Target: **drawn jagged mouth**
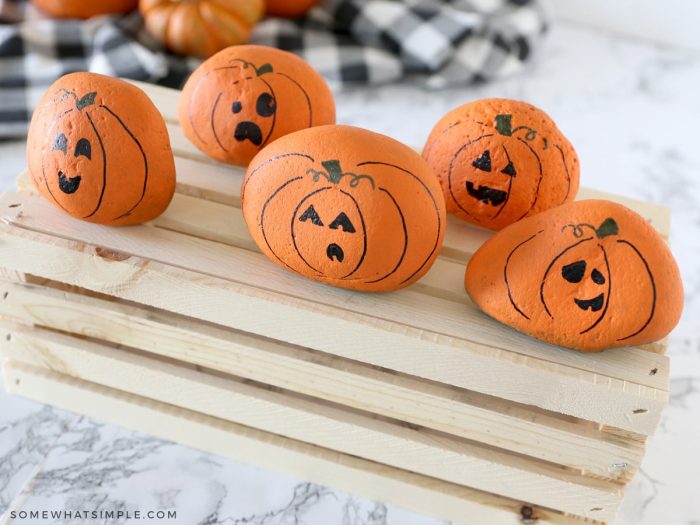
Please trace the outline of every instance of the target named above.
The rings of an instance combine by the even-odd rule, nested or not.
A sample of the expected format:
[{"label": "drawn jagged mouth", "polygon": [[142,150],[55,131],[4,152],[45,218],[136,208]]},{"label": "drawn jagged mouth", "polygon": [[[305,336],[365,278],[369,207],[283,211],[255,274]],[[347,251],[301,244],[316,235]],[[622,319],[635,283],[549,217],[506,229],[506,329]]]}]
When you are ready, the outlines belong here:
[{"label": "drawn jagged mouth", "polygon": [[332,261],[336,260],[342,263],[344,259],[344,252],[342,248],[338,245],[334,243],[328,245],[326,252],[328,257]]},{"label": "drawn jagged mouth", "polygon": [[594,312],[600,311],[604,304],[604,293],[602,293],[596,297],[592,299],[583,300],[579,299],[574,299],[577,306],[581,309],[585,311],[589,309]]},{"label": "drawn jagged mouth", "polygon": [[67,194],[71,194],[75,193],[78,189],[80,185],[81,180],[81,176],[77,176],[72,178],[66,176],[62,171],[58,171],[58,176],[59,188],[63,193]]},{"label": "drawn jagged mouth", "polygon": [[487,186],[480,185],[477,189],[472,181],[466,181],[466,187],[467,191],[470,196],[486,204],[490,204],[493,206],[498,206],[504,203],[508,197],[508,193],[505,191],[494,189]]}]

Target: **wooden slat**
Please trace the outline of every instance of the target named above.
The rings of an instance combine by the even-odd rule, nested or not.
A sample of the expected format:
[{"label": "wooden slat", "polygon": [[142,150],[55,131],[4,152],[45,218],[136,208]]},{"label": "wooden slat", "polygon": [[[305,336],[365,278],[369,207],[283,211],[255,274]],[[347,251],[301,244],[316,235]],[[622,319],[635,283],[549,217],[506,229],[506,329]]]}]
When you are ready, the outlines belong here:
[{"label": "wooden slat", "polygon": [[[427,297],[419,288],[411,287],[392,294],[367,294],[335,288],[305,279],[279,268],[261,255],[162,229],[142,226],[123,228],[102,227],[75,220],[62,213],[43,199],[24,194],[0,196],[0,218],[32,230],[103,247],[115,251],[169,264],[202,273],[334,307],[417,328],[426,332],[449,336],[527,356],[537,359],[663,390],[668,388],[668,359],[629,347],[599,354],[589,354],[564,350],[541,342],[517,332],[486,316],[470,303],[458,304],[439,296]],[[443,289],[444,294],[462,289],[463,275],[461,267],[446,263],[432,270],[423,287]],[[655,367],[655,375],[648,374]]]},{"label": "wooden slat", "polygon": [[[242,213],[238,208],[181,193],[176,193],[170,205],[164,213],[150,223],[155,226],[207,240],[211,240],[259,253],[259,249],[248,232]],[[463,303],[471,303],[464,289],[462,284],[465,268],[464,264],[451,259],[439,258],[431,269],[413,288],[433,296]],[[17,182],[24,192],[27,188],[29,193],[36,193],[26,171]],[[461,252],[459,257],[467,257],[466,252]]]},{"label": "wooden slat", "polygon": [[240,189],[245,171],[242,167],[233,169],[176,156],[175,160],[177,184],[176,192],[181,195],[187,195],[215,203],[231,206],[240,207]]},{"label": "wooden slat", "polygon": [[[256,264],[247,265],[243,282],[236,282],[154,261],[126,255],[106,249],[0,224],[0,259],[8,269],[22,268],[27,273],[74,285],[208,321],[428,379],[582,418],[642,434],[653,433],[668,396],[667,392],[641,384],[571,368],[532,357],[505,351],[423,329],[418,329],[341,308],[332,308],[310,301],[252,286]],[[365,294],[346,294],[346,302],[377,300],[361,310],[374,314],[380,299],[390,297],[397,299],[400,294],[387,294],[381,297]],[[103,239],[124,235],[125,229],[98,228],[93,231]],[[219,256],[213,259],[219,266],[226,263],[235,268],[238,261]],[[631,359],[664,358],[645,352],[631,353]],[[616,364],[602,355],[602,359],[589,361],[597,366]],[[183,263],[183,259],[165,250],[162,258]],[[315,293],[345,291],[319,286]],[[129,228],[130,243],[138,237],[137,228]],[[271,289],[280,290],[281,283],[272,281],[267,282]],[[560,354],[578,358],[586,355],[569,352]],[[71,226],[77,230],[85,226],[73,220]],[[65,218],[57,214],[55,228]],[[431,309],[422,296],[420,306]],[[140,228],[144,232],[155,232],[157,228]],[[611,358],[622,355],[618,351],[609,353]],[[296,276],[285,274],[292,284]],[[523,336],[524,343],[535,344]],[[401,296],[411,296],[405,290]]]},{"label": "wooden slat", "polygon": [[[520,520],[523,503],[412,473],[263,432],[223,420],[73,378],[34,366],[8,360],[3,365],[3,375],[6,388],[12,393],[118,425],[247,463],[253,461],[257,465],[387,502],[422,514],[431,514],[459,525],[485,523],[497,525],[515,523]],[[574,525],[593,522],[536,507],[534,513],[539,523],[557,525]]]},{"label": "wooden slat", "polygon": [[157,106],[166,122],[178,123],[177,111],[179,95],[180,91],[176,89],[166,87],[155,84],[129,79],[122,79],[145,91]]},{"label": "wooden slat", "polygon": [[[577,196],[577,200],[592,199],[612,200],[624,205],[640,214],[654,226],[663,238],[667,239],[670,231],[670,211],[663,206],[594,189],[582,187]],[[202,165],[209,165],[223,172],[227,170],[232,174],[232,180],[237,180],[245,170],[241,167],[224,165],[210,158],[199,150],[184,136],[180,127],[175,124],[168,124],[168,130],[171,141],[171,145],[176,156],[195,161]],[[460,250],[461,246],[457,243],[457,238],[463,238],[472,239],[476,236],[484,239],[494,235],[491,231],[470,225],[451,216],[452,220],[448,223],[443,248]],[[226,193],[233,203],[236,198],[240,198],[240,186],[232,183]]]},{"label": "wooden slat", "polygon": [[[226,174],[217,177],[213,172],[198,178],[207,181],[206,188],[192,186],[185,192],[178,192],[167,210],[151,223],[156,226],[254,251],[259,251],[248,232],[240,212],[217,201],[211,201],[207,198],[202,198],[203,193],[209,195],[213,187],[219,187],[225,184]],[[418,290],[430,295],[468,304],[472,304],[461,284],[465,265],[454,261],[466,261],[485,238],[485,231],[477,228],[466,229],[461,227],[454,227],[452,239],[456,234],[459,241],[452,243],[461,246],[460,250],[444,248],[430,271],[417,283],[413,285],[412,290]],[[661,354],[665,353],[667,346],[666,339],[657,342],[638,346],[639,349]],[[22,191],[30,193],[36,192],[26,171],[18,179],[18,188]],[[190,174],[192,166],[188,166],[184,171],[177,174],[179,179],[188,178],[182,174]],[[451,217],[448,221],[448,231],[450,222],[460,222]],[[177,158],[178,165],[186,161]],[[199,176],[192,176],[193,181]],[[195,165],[204,166],[200,162]]]},{"label": "wooden slat", "polygon": [[584,476],[557,466],[420,428],[409,428],[388,420],[378,419],[362,412],[353,412],[286,392],[272,391],[255,385],[213,375],[135,354],[37,328],[30,330],[14,326],[0,342],[3,354],[16,360],[48,368],[74,377],[258,429],[443,480],[578,515],[591,517],[591,508],[601,508],[594,515],[603,519],[612,519],[622,494],[620,485]]},{"label": "wooden slat", "polygon": [[[417,285],[393,294],[366,294],[331,288],[282,271],[262,256],[248,234],[240,212],[240,184],[245,170],[218,163],[199,152],[183,135],[176,118],[177,91],[143,85],[165,116],[176,158],[178,187],[169,210],[150,224],[132,228],[111,229],[75,221],[28,192],[0,197],[0,276],[43,284],[38,286],[0,284],[0,315],[91,338],[86,340],[40,328],[27,329],[14,325],[4,347],[8,355],[83,378],[78,381],[13,362],[9,368],[69,397],[93,381],[104,384],[101,393],[115,393],[109,387],[133,392],[138,406],[146,397],[178,405],[217,422],[227,419],[288,437],[261,435],[324,451],[340,457],[361,456],[394,466],[381,465],[385,482],[408,469],[418,471],[413,490],[420,492],[422,479],[443,484],[436,500],[450,498],[449,488],[461,484],[599,519],[611,519],[620,498],[619,488],[638,466],[645,436],[654,431],[668,397],[668,359],[650,352],[664,352],[665,342],[593,355],[564,351],[523,336],[487,318],[472,305],[462,288],[464,263],[492,233],[449,218],[444,246],[433,269]],[[639,211],[667,238],[670,212],[659,206],[583,189],[578,198],[610,198]],[[489,495],[488,512],[512,506],[509,499]],[[54,287],[77,286],[72,293]],[[31,192],[26,177],[18,183]]]},{"label": "wooden slat", "polygon": [[261,338],[209,326],[166,313],[40,286],[0,283],[0,315],[33,324],[134,348],[182,362],[204,367],[400,420],[559,464],[599,476],[628,480],[637,468],[643,454],[643,444],[635,439],[622,440],[584,421],[577,421],[497,399],[489,399],[474,393],[422,381]]},{"label": "wooden slat", "polygon": [[[219,165],[222,169],[226,169],[223,165],[205,155],[193,145],[189,141],[184,135],[179,125],[177,114],[177,102],[180,91],[140,82],[133,82],[147,93],[161,112],[166,120],[171,140],[171,144],[176,155],[193,159],[206,163]],[[668,209],[660,205],[608,193],[588,188],[582,187],[579,192],[578,199],[600,199],[613,200],[621,203],[636,211],[649,220],[666,239],[670,230],[670,213]],[[242,171],[239,167],[232,166],[228,168],[235,172]],[[231,190],[236,191],[237,187]]]}]

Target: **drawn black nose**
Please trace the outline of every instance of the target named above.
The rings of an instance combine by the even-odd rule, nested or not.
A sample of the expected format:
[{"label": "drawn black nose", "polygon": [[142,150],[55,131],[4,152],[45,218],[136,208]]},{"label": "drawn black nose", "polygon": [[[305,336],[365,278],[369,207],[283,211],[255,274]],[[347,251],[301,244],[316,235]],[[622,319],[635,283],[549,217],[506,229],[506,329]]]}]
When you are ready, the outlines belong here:
[{"label": "drawn black nose", "polygon": [[334,243],[330,243],[327,248],[327,256],[332,262],[335,258],[339,262],[343,263],[344,257],[344,252],[342,248],[338,245]]},{"label": "drawn black nose", "polygon": [[256,123],[245,121],[239,123],[236,128],[234,134],[235,139],[240,142],[247,140],[251,141],[254,145],[259,146],[262,144],[263,136],[260,128]]},{"label": "drawn black nose", "polygon": [[78,189],[81,181],[81,176],[77,176],[72,178],[67,177],[62,171],[58,171],[59,188],[63,193],[67,194],[71,194],[75,193]]}]

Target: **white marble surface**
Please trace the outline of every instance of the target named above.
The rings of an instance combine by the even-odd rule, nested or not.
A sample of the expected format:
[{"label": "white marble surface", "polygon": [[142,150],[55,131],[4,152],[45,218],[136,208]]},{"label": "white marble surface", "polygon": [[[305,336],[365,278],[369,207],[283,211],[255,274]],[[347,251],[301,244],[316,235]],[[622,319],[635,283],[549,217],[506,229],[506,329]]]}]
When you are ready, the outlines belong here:
[{"label": "white marble surface", "polygon": [[[698,125],[700,114],[700,54],[656,46],[562,24],[554,28],[541,60],[528,75],[500,83],[444,92],[426,92],[410,85],[351,90],[338,94],[339,121],[384,132],[412,145],[422,145],[434,121],[449,109],[468,100],[490,95],[525,99],[548,110],[579,150],[584,185],[662,203],[673,208],[672,245],[681,266],[687,295],[683,319],[671,337],[671,401],[658,431],[649,441],[647,455],[640,472],[628,488],[617,522],[621,525],[700,525],[700,375],[700,153]],[[9,523],[7,509],[178,509],[178,523],[279,525],[435,525],[441,522],[377,503],[93,421],[9,396],[0,389],[0,524]],[[0,144],[0,189],[10,189],[12,180],[24,163],[21,143]]]}]

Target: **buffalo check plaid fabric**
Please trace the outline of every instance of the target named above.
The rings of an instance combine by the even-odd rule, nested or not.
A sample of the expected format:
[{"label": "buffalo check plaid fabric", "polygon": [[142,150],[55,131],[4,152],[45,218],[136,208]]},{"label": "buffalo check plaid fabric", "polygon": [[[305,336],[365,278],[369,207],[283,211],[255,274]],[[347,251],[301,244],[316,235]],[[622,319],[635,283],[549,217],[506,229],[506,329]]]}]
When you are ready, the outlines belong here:
[{"label": "buffalo check plaid fabric", "polygon": [[[546,16],[538,0],[325,0],[301,20],[267,18],[255,27],[251,42],[292,51],[310,62],[335,87],[356,83],[377,84],[411,78],[433,89],[495,79],[519,72],[535,54],[546,31]],[[199,62],[194,59],[184,59],[165,52],[146,34],[140,14],[97,17],[86,21],[48,19],[23,0],[0,0],[0,138],[25,135],[33,108],[47,87],[62,74],[85,70],[179,87]]]}]

